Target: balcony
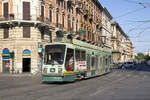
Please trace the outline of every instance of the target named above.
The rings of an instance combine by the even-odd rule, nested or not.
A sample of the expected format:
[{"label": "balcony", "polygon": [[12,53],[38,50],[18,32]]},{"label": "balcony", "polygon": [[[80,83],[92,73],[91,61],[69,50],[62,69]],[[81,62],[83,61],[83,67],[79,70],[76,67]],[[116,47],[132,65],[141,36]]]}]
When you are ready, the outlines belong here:
[{"label": "balcony", "polygon": [[50,24],[50,22],[48,18],[44,17],[37,17],[37,21],[43,22],[49,24]]},{"label": "balcony", "polygon": [[9,14],[9,16],[7,17],[1,16],[0,21],[5,21],[10,20],[14,20],[14,14]]},{"label": "balcony", "polygon": [[101,24],[97,24],[96,27],[96,28],[98,31],[102,31],[102,27],[103,28]]},{"label": "balcony", "polygon": [[81,1],[77,1],[76,5],[75,6],[76,9],[82,9],[83,7],[83,5]]}]

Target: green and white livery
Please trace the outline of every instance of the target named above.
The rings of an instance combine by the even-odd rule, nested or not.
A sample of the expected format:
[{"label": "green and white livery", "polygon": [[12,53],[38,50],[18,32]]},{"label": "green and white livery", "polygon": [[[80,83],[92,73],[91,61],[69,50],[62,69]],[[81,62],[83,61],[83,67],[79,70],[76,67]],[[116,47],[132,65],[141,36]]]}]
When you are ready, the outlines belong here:
[{"label": "green and white livery", "polygon": [[44,62],[42,70],[42,81],[45,82],[72,82],[76,80],[76,79],[80,79],[93,77],[104,74],[110,72],[111,65],[112,61],[112,54],[111,50],[102,48],[79,40],[73,39],[72,41],[64,42],[65,41],[60,42],[60,41],[49,44],[45,46],[44,58]]}]

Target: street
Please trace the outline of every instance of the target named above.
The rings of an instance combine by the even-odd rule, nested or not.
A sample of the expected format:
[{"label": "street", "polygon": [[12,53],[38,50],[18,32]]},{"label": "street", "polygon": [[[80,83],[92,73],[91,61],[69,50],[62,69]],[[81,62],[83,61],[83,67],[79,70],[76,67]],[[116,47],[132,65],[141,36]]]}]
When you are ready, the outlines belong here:
[{"label": "street", "polygon": [[38,75],[6,75],[0,74],[0,100],[150,100],[150,67],[147,66],[143,64],[144,65],[136,65],[136,69],[124,69],[126,70],[119,69],[115,69],[110,73],[106,75],[89,79],[75,82],[73,83],[58,83],[44,84],[41,82],[41,78],[40,74]]}]

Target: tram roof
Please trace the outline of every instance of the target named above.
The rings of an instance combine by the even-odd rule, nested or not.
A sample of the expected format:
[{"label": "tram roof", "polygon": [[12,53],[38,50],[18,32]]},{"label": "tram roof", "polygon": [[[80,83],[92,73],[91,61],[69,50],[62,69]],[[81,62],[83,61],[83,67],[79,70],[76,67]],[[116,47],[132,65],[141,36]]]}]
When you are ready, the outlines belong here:
[{"label": "tram roof", "polygon": [[81,47],[86,48],[87,48],[95,50],[107,51],[111,52],[111,50],[103,48],[98,46],[92,45],[92,44],[81,41],[82,40],[73,39],[72,42],[68,41],[69,40],[63,41],[55,41],[52,43],[47,45],[50,45],[61,44],[68,45],[70,47],[77,46],[83,48]]}]

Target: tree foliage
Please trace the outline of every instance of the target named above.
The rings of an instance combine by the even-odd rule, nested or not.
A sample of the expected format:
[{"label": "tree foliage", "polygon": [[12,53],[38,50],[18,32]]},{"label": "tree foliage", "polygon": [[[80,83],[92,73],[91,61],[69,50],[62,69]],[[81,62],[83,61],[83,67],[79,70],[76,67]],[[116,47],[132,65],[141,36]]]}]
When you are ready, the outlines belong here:
[{"label": "tree foliage", "polygon": [[138,53],[136,57],[135,55],[135,59],[138,60],[145,60],[149,59],[149,56],[142,53]]}]

